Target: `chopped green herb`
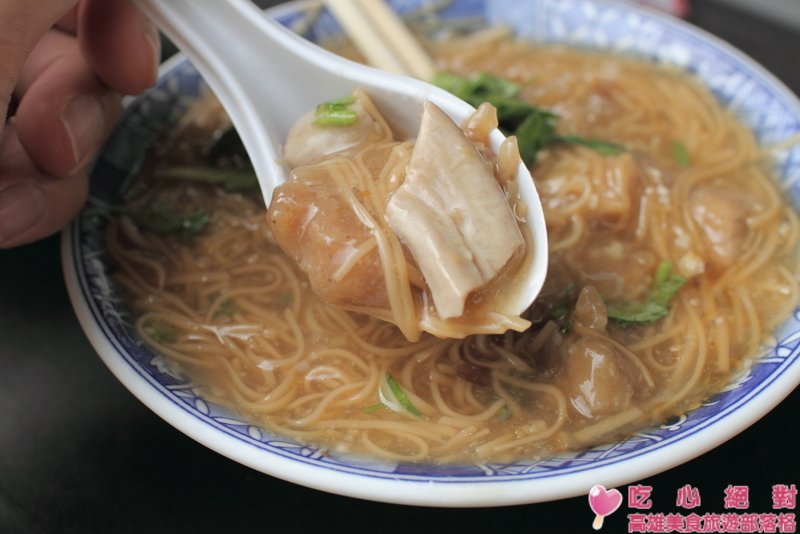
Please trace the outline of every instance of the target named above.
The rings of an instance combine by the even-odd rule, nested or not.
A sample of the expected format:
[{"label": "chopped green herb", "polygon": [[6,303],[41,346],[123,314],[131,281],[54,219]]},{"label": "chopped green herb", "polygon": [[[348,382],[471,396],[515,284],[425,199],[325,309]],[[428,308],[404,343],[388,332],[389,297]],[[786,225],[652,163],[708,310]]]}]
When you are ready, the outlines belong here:
[{"label": "chopped green herb", "polygon": [[586,138],[575,135],[563,135],[557,137],[555,142],[585,146],[605,156],[610,156],[617,155],[623,152],[624,148],[620,145],[615,143],[596,139]]},{"label": "chopped green herb", "polygon": [[546,147],[556,139],[554,123],[556,119],[555,115],[539,110],[535,110],[530,112],[526,118],[514,132],[517,138],[520,155],[523,161],[526,165],[530,166],[535,163],[538,152]]},{"label": "chopped green herb", "polygon": [[529,166],[535,162],[537,152],[555,140],[555,121],[557,116],[518,99],[519,85],[487,73],[482,73],[468,78],[449,73],[437,73],[432,82],[476,107],[487,101],[496,108],[500,130],[509,135],[517,135],[521,158]]},{"label": "chopped green herb", "polygon": [[558,330],[564,334],[568,333],[574,325],[575,319],[573,311],[576,303],[577,297],[571,293],[562,299],[561,303],[551,310],[551,317],[558,325]]},{"label": "chopped green herb", "polygon": [[418,417],[422,417],[422,413],[414,406],[400,386],[390,374],[387,374],[386,381],[395,397],[402,407],[412,414]]},{"label": "chopped green herb", "polygon": [[160,321],[152,320],[145,325],[144,330],[158,343],[171,342],[176,340],[176,333],[174,329],[168,325]]},{"label": "chopped green herb", "polygon": [[556,307],[552,308],[550,314],[554,320],[559,321],[565,318],[569,312],[569,308],[565,305],[559,303]]},{"label": "chopped green herb", "polygon": [[566,318],[574,306],[576,298],[575,293],[576,285],[573,283],[569,283],[562,292],[559,302],[555,307],[551,309],[550,314],[554,320],[558,321]]},{"label": "chopped green herb", "polygon": [[632,303],[628,302],[622,302],[607,305],[608,317],[622,324],[650,324],[668,315],[671,302],[677,293],[687,280],[683,277],[672,272],[672,262],[662,262],[658,268],[651,293],[644,301]]},{"label": "chopped green herb", "polygon": [[182,218],[174,211],[160,204],[156,204],[152,206],[143,208],[130,214],[134,223],[142,229],[164,234],[178,231],[181,227]]},{"label": "chopped green herb", "polygon": [[511,418],[512,414],[511,410],[506,406],[504,405],[500,410],[498,413],[498,417],[501,421],[505,421]]},{"label": "chopped green herb", "polygon": [[281,308],[285,308],[291,305],[294,299],[293,293],[289,292],[284,292],[277,296],[274,302],[277,306]]},{"label": "chopped green herb", "polygon": [[235,302],[230,298],[223,301],[217,309],[214,315],[214,318],[226,317],[230,317],[236,312],[237,308]]},{"label": "chopped green herb", "polygon": [[348,96],[326,102],[317,106],[315,113],[315,119],[311,124],[321,126],[348,126],[353,124],[357,121],[357,116],[356,112],[348,108],[357,100],[354,96]]},{"label": "chopped green herb", "polygon": [[162,234],[179,233],[185,238],[194,240],[210,221],[208,214],[203,210],[199,208],[187,216],[183,216],[173,209],[165,205],[157,203],[151,206],[143,208],[130,214],[131,218],[136,225],[143,229]]},{"label": "chopped green herb", "polygon": [[155,176],[159,178],[178,180],[218,185],[230,192],[254,190],[259,189],[259,183],[254,170],[250,168],[246,169],[227,169],[187,166],[171,167],[157,170]]},{"label": "chopped green herb", "polygon": [[691,162],[688,151],[687,147],[682,143],[676,141],[672,143],[672,149],[674,157],[677,163],[681,166],[686,167],[691,166]]},{"label": "chopped green herb", "polygon": [[348,95],[325,102],[317,106],[317,110],[334,110],[345,109],[349,106],[356,102],[356,97],[352,95]]},{"label": "chopped green herb", "polygon": [[320,126],[349,126],[355,123],[358,115],[353,111],[347,110],[338,110],[336,111],[331,111],[317,112],[313,125]]},{"label": "chopped green herb", "polygon": [[197,237],[207,225],[210,220],[209,216],[203,209],[198,209],[181,221],[181,232],[183,236],[189,239],[193,239]]},{"label": "chopped green herb", "polygon": [[686,282],[685,278],[675,273],[672,273],[672,263],[667,261],[660,264],[657,272],[653,290],[649,299],[658,304],[668,307],[672,300],[680,289]]},{"label": "chopped green herb", "polygon": [[433,79],[433,83],[464,100],[474,105],[479,104],[492,98],[515,98],[521,89],[518,84],[498,77],[488,73],[480,73],[467,78],[449,72],[438,72]]},{"label": "chopped green herb", "polygon": [[668,308],[649,300],[633,303],[629,302],[622,302],[612,305],[608,305],[608,317],[616,322],[624,324],[649,324],[657,321],[668,315]]},{"label": "chopped green herb", "polygon": [[558,117],[553,113],[530,104],[519,98],[520,86],[512,82],[487,73],[483,73],[470,77],[463,77],[450,73],[439,72],[434,76],[433,83],[457,96],[476,107],[485,102],[492,104],[497,110],[499,128],[507,135],[517,135],[521,158],[529,167],[535,162],[538,152],[553,143],[562,143],[579,144],[590,148],[604,155],[615,155],[623,151],[623,147],[614,143],[572,135],[558,136],[556,132],[555,123]]},{"label": "chopped green herb", "polygon": [[383,409],[387,408],[385,404],[378,402],[380,403],[373,404],[362,409],[366,413],[370,413]]}]

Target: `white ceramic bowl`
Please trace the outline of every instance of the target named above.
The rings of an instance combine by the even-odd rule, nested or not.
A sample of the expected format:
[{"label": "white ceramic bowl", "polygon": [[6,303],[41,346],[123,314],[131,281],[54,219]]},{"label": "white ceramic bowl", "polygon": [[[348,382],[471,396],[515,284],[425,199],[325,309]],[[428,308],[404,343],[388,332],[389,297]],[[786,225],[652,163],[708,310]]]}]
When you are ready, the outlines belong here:
[{"label": "white ceramic bowl", "polygon": [[[542,461],[501,464],[445,466],[390,463],[322,454],[319,450],[271,434],[204,400],[185,378],[172,372],[166,362],[138,340],[113,282],[101,235],[121,186],[134,176],[145,150],[165,128],[169,128],[200,92],[203,84],[188,62],[177,59],[164,68],[157,87],[132,103],[95,166],[89,205],[63,235],[63,263],[69,292],[77,314],[93,346],[118,379],[157,414],[195,440],[235,460],[270,475],[329,492],[378,501],[431,506],[495,506],[552,500],[586,493],[594,485],[618,486],[665,470],[699,455],[737,434],[769,411],[800,383],[800,316],[797,312],[775,332],[775,342],[754,366],[736,378],[726,389],[689,414],[616,443]],[[704,80],[723,104],[729,107],[754,130],[762,145],[781,141],[800,131],[800,105],[790,91],[752,60],[719,40],[681,21],[625,4],[594,0],[465,0],[455,2],[440,13],[443,18],[479,15],[491,23],[508,24],[522,37],[538,41],[569,43],[625,53],[685,68]],[[788,191],[795,206],[800,195],[800,146],[779,155],[773,165],[780,181],[796,184]],[[332,18],[325,13],[310,29],[309,38],[320,39],[340,32]],[[292,3],[270,12],[281,22],[290,26],[299,19],[303,4]],[[400,11],[415,9],[426,0],[392,1]]]}]

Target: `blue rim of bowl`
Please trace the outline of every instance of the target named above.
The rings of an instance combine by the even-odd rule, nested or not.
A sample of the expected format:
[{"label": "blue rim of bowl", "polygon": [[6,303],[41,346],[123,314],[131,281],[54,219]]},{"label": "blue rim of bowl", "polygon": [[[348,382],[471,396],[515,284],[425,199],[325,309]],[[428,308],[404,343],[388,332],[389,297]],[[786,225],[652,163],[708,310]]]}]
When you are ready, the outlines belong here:
[{"label": "blue rim of bowl", "polygon": [[[661,437],[657,432],[681,427],[685,420],[641,432],[614,445],[540,461],[486,466],[452,466],[440,468],[401,464],[385,471],[353,462],[353,458],[335,461],[322,451],[277,437],[268,445],[260,439],[269,434],[231,416],[211,415],[209,405],[200,398],[176,394],[182,388],[160,382],[131,356],[108,321],[119,313],[112,294],[94,298],[86,268],[96,262],[98,249],[86,249],[82,237],[86,212],[65,231],[62,242],[62,254],[69,293],[81,323],[95,349],[112,371],[131,391],[160,416],[201,443],[259,471],[325,491],[387,502],[442,506],[506,505],[540,501],[586,493],[595,482],[613,486],[654,474],[691,459],[729,439],[768,412],[800,383],[800,327],[794,326],[796,332],[783,338],[768,357],[758,360],[742,379],[744,384],[756,378],[755,385],[733,400],[731,390],[715,396],[694,414],[722,402],[730,401],[719,410],[671,436]],[[748,57],[723,42],[683,22],[653,12],[625,6],[644,19],[654,21],[694,43],[708,48],[727,61],[734,61],[753,83],[760,84],[773,100],[784,105],[789,116],[800,117],[800,106],[789,90]],[[177,59],[164,66],[160,84],[180,70],[191,68],[185,60]],[[285,23],[297,7],[296,2],[270,10],[271,15]],[[640,440],[653,443],[614,455],[615,447]],[[575,3],[587,6],[621,6],[613,2],[583,1]],[[739,416],[732,425],[719,424],[734,414]],[[499,482],[503,482],[500,492],[487,489]],[[663,450],[680,442],[681,450]],[[333,476],[320,476],[319,467]],[[624,461],[626,470],[616,469]],[[793,321],[800,320],[796,310]],[[127,111],[129,117],[136,104]],[[551,484],[555,476],[558,486]]]}]

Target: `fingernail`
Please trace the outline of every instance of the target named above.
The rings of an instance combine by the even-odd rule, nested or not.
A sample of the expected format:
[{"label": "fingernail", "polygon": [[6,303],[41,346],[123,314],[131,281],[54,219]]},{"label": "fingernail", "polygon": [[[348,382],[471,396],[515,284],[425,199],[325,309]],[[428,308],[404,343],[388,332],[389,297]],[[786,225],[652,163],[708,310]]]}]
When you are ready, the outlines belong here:
[{"label": "fingernail", "polygon": [[0,190],[0,244],[19,235],[32,226],[41,219],[45,208],[45,195],[36,185],[29,183],[14,183]]},{"label": "fingernail", "polygon": [[151,48],[154,60],[153,61],[153,72],[152,79],[153,83],[157,79],[159,66],[161,61],[161,44],[158,30],[155,25],[149,21],[145,21],[145,27],[144,36]]},{"label": "fingernail", "polygon": [[105,134],[105,119],[102,104],[95,95],[85,94],[73,98],[60,113],[59,117],[65,129],[70,141],[76,168],[80,167],[84,162],[84,158],[91,156],[101,143]]}]

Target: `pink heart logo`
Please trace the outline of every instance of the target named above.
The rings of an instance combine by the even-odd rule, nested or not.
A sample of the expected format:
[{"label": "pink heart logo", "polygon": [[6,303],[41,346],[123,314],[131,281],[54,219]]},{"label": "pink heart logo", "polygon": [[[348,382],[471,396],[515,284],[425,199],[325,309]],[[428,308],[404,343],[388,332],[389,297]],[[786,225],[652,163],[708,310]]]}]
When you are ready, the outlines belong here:
[{"label": "pink heart logo", "polygon": [[588,497],[590,506],[592,510],[596,515],[595,521],[592,526],[597,530],[602,527],[603,521],[603,517],[609,515],[617,510],[620,506],[622,502],[622,495],[618,490],[614,489],[608,490],[602,485],[596,485],[591,488]]}]

